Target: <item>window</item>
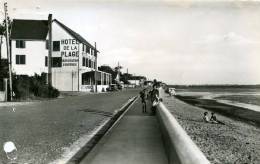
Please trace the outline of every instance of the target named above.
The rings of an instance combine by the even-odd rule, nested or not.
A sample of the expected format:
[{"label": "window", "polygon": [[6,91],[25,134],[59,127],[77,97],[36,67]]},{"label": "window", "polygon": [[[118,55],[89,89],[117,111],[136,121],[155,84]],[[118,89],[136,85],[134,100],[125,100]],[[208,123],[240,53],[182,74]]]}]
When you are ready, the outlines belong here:
[{"label": "window", "polygon": [[49,47],[49,40],[46,40],[46,49],[50,48]]},{"label": "window", "polygon": [[45,56],[45,65],[47,68],[48,64],[48,58],[49,57]]},{"label": "window", "polygon": [[61,67],[62,63],[62,58],[60,57],[52,57],[52,67]]},{"label": "window", "polygon": [[82,51],[85,52],[85,46],[86,45],[82,44]]},{"label": "window", "polygon": [[23,66],[26,62],[25,55],[16,55],[16,64],[18,65],[22,65],[23,63]]},{"label": "window", "polygon": [[84,56],[82,60],[82,65],[85,66],[86,66],[86,61]]},{"label": "window", "polygon": [[25,48],[25,41],[23,40],[16,40],[16,48]]},{"label": "window", "polygon": [[89,62],[88,67],[91,68],[91,60],[89,58]]},{"label": "window", "polygon": [[86,48],[86,52],[90,54],[91,48],[87,47]]},{"label": "window", "polygon": [[60,41],[53,41],[53,51],[60,51]]},{"label": "window", "polygon": [[89,67],[89,60],[90,59],[86,58],[86,67]]}]

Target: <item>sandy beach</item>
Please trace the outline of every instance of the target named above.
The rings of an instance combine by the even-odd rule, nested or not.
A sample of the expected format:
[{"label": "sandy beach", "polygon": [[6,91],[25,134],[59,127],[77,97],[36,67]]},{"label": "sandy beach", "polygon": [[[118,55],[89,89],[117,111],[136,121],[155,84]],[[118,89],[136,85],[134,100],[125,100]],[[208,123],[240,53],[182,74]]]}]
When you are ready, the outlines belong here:
[{"label": "sandy beach", "polygon": [[169,97],[168,95],[164,95],[164,103],[188,134],[199,147],[209,160],[213,163],[219,164],[222,163],[258,163],[260,160],[260,128],[257,127],[238,120],[235,120],[228,117],[217,114],[217,118],[225,123],[225,125],[207,123],[203,122],[202,118],[203,114],[207,110],[187,104],[173,97]]}]

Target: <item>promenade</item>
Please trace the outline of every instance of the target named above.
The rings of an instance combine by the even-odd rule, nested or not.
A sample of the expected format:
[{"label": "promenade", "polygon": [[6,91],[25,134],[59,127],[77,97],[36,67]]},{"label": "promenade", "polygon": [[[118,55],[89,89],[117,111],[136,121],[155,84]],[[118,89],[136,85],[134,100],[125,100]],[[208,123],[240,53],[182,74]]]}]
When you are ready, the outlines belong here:
[{"label": "promenade", "polygon": [[152,104],[148,103],[147,110],[148,113],[142,113],[142,106],[141,101],[139,98],[136,103],[132,106],[122,119],[119,122],[98,144],[91,152],[91,153],[82,160],[81,164],[123,164],[164,164],[168,163],[163,143],[162,138],[156,116],[150,116],[150,109],[151,105]]}]

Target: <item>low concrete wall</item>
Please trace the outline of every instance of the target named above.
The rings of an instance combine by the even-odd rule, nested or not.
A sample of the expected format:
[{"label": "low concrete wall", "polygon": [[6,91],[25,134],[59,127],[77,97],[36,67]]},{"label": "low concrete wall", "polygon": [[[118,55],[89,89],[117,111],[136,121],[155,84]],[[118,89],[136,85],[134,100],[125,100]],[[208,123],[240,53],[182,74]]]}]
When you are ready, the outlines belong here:
[{"label": "low concrete wall", "polygon": [[[94,90],[95,88],[95,86],[93,85],[81,85],[80,91],[85,92],[90,92]],[[106,92],[106,89],[110,86],[108,85],[97,85],[97,91],[100,92]]]},{"label": "low concrete wall", "polygon": [[0,91],[0,102],[5,101],[6,101],[6,95],[4,91]]},{"label": "low concrete wall", "polygon": [[159,103],[157,107],[157,118],[159,122],[161,131],[162,133],[166,151],[167,157],[168,155],[169,164],[208,164],[210,163],[204,155],[191,139],[177,121],[174,117],[164,105],[163,103]]},{"label": "low concrete wall", "polygon": [[0,102],[5,101],[7,101],[7,79],[3,79],[3,91],[0,90]]}]

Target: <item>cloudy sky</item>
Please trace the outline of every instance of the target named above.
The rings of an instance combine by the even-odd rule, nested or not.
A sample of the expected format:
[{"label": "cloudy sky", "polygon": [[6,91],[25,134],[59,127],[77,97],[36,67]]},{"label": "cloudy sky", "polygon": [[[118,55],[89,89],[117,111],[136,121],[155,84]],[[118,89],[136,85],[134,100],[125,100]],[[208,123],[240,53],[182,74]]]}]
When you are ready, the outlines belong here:
[{"label": "cloudy sky", "polygon": [[151,79],[156,78],[170,84],[260,84],[260,73],[259,69],[260,55],[260,2],[254,1],[186,1],[154,0],[150,1],[146,0],[132,1],[108,1],[100,0],[96,1],[82,0],[8,0],[9,11],[12,18],[47,19],[48,13],[52,13],[54,17],[62,22],[83,36],[91,43],[97,42],[97,46],[100,51],[99,63],[114,66],[119,62],[124,67],[123,72],[128,68],[130,73],[137,75],[144,75]]}]

